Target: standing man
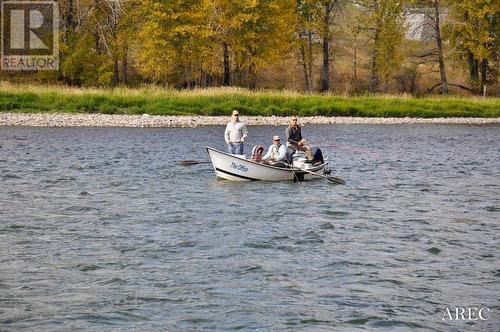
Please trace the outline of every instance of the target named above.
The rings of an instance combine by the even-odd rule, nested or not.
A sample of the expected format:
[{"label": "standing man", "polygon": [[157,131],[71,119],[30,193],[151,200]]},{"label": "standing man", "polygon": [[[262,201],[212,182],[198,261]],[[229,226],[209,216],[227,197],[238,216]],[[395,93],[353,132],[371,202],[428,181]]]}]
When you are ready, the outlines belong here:
[{"label": "standing man", "polygon": [[296,116],[292,116],[290,126],[287,127],[286,132],[286,144],[288,149],[292,150],[292,152],[296,150],[303,150],[304,145],[306,145],[306,140],[302,138],[300,125],[299,127],[298,122],[298,121]]},{"label": "standing man", "polygon": [[246,124],[240,121],[239,120],[239,114],[238,110],[233,110],[232,115],[231,121],[227,124],[224,135],[226,144],[227,144],[229,153],[242,155],[244,151],[244,142],[248,134]]}]

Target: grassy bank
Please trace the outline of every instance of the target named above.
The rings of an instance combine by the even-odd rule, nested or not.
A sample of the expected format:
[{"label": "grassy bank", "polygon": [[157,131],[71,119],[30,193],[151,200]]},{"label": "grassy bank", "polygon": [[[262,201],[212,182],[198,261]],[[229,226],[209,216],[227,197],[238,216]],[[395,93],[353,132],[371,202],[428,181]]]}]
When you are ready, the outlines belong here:
[{"label": "grassy bank", "polygon": [[419,117],[423,118],[444,117],[500,117],[500,98],[484,98],[442,97],[416,98],[409,96],[346,96],[313,94],[307,95],[294,92],[251,92],[243,89],[223,88],[184,91],[168,90],[155,87],[148,87],[135,89],[119,88],[102,90],[96,89],[84,89],[52,86],[46,87],[30,85],[14,85],[0,82],[0,112],[57,112],[82,113],[127,114],[176,115],[228,115],[232,109],[238,108],[244,115],[285,116],[296,114],[300,116],[312,116],[317,115],[334,116],[389,117]]}]

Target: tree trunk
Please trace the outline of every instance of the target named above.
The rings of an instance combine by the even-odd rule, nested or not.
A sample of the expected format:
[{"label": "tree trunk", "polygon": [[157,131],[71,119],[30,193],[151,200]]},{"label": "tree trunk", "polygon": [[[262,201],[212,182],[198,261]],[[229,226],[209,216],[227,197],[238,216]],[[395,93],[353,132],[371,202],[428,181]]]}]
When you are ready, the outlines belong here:
[{"label": "tree trunk", "polygon": [[374,92],[379,92],[380,88],[380,83],[378,69],[377,61],[378,53],[378,48],[379,36],[380,32],[378,30],[375,32],[374,47],[373,45],[372,59],[371,80],[371,91]]},{"label": "tree trunk", "polygon": [[256,88],[257,77],[256,72],[256,67],[254,63],[252,63],[249,68],[249,87],[251,90],[255,90]]},{"label": "tree trunk", "polygon": [[387,73],[384,78],[384,86],[383,91],[384,93],[388,93],[389,87],[389,76]]},{"label": "tree trunk", "polygon": [[124,52],[122,64],[122,80],[123,84],[127,85],[128,83],[127,73],[128,67],[128,48],[126,45]]},{"label": "tree trunk", "polygon": [[230,84],[230,63],[228,45],[225,41],[223,44],[223,71],[224,69],[223,78],[223,85],[225,86],[229,86]]},{"label": "tree trunk", "polygon": [[196,82],[194,86],[194,88],[196,88],[200,87],[204,88],[206,87],[205,83],[206,81],[206,77],[207,73],[203,69],[199,69],[199,73],[198,78],[194,81]]},{"label": "tree trunk", "polygon": [[313,49],[312,32],[308,30],[308,57],[307,55],[308,63],[308,67],[309,87],[309,93],[314,88],[313,73],[312,69],[313,67]]},{"label": "tree trunk", "polygon": [[66,44],[68,41],[70,33],[74,31],[74,21],[73,10],[74,12],[73,0],[67,0],[67,6],[65,11],[65,15],[64,24],[65,24],[63,38],[63,42]]},{"label": "tree trunk", "polygon": [[330,33],[329,29],[330,17],[331,10],[328,5],[325,5],[325,11],[323,19],[323,63],[321,75],[321,80],[320,91],[323,92],[328,91],[330,87],[330,67],[329,69],[330,61],[329,45],[330,39]]},{"label": "tree trunk", "polygon": [[114,66],[113,77],[113,83],[114,85],[118,84],[119,80],[119,62],[117,58],[113,59]]},{"label": "tree trunk", "polygon": [[100,39],[98,31],[96,30],[94,33],[94,39],[96,54],[100,54],[101,53],[100,46]]},{"label": "tree trunk", "polygon": [[302,65],[304,73],[305,90],[308,92],[310,91],[310,86],[309,73],[307,63],[306,54],[305,50],[304,45],[301,44],[300,49]]},{"label": "tree trunk", "polygon": [[321,86],[320,91],[324,92],[329,90],[330,86],[330,82],[329,77],[330,73],[329,62],[329,42],[327,38],[324,38],[323,43],[323,63],[321,79]]},{"label": "tree trunk", "polygon": [[469,53],[469,63],[470,77],[471,81],[476,82],[478,81],[479,75],[478,62],[474,57],[472,53]]},{"label": "tree trunk", "polygon": [[448,86],[445,68],[444,62],[443,49],[441,34],[440,29],[440,19],[439,0],[434,0],[435,21],[434,19],[435,25],[435,35],[437,47],[438,55],[439,68],[441,81],[441,86],[440,91],[443,95],[448,93]]},{"label": "tree trunk", "polygon": [[189,63],[185,68],[184,73],[184,77],[185,85],[187,89],[191,89],[192,85],[191,76],[191,63]]},{"label": "tree trunk", "polygon": [[[112,15],[111,30],[114,43],[117,39],[117,33],[118,17],[117,6],[116,2],[112,2],[111,5]],[[114,67],[114,75],[113,80],[115,85],[119,83],[119,65],[118,56],[114,54],[113,53]]]},{"label": "tree trunk", "polygon": [[213,86],[214,79],[212,74],[209,72],[207,72],[205,78],[205,85],[206,87],[210,87]]},{"label": "tree trunk", "polygon": [[[74,31],[75,25],[73,11],[74,13],[74,9],[73,0],[67,0],[67,8],[66,6],[62,19],[63,28],[62,26],[63,32],[62,41],[65,46],[68,46],[70,34]],[[72,83],[71,79],[65,76],[62,70],[64,59],[65,54],[61,51],[59,51],[59,59],[58,80],[63,80],[67,85]]]},{"label": "tree trunk", "polygon": [[485,86],[488,84],[488,80],[487,78],[489,65],[488,60],[484,59],[483,59],[481,63],[481,86]]},{"label": "tree trunk", "polygon": [[469,72],[471,84],[471,89],[475,94],[479,93],[479,63],[477,59],[475,59],[473,54],[469,50],[468,54],[468,58]]},{"label": "tree trunk", "polygon": [[233,74],[233,80],[235,84],[235,85],[240,86],[242,85],[242,75],[243,77],[241,66],[236,60],[235,62],[235,66]]},{"label": "tree trunk", "polygon": [[354,81],[357,81],[357,34],[355,34],[353,40],[353,77]]},{"label": "tree trunk", "polygon": [[[99,32],[97,27],[95,27],[94,34],[95,49],[97,54],[101,54],[101,48]],[[94,9],[97,13],[99,10],[99,4],[98,0],[94,0]],[[96,19],[97,21],[97,17],[96,15]]]}]

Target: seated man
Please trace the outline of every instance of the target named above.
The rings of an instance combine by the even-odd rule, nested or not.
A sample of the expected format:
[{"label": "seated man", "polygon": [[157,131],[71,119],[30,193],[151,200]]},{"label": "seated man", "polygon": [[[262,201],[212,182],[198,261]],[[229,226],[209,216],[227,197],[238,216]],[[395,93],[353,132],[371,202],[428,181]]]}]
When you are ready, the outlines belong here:
[{"label": "seated man", "polygon": [[266,154],[262,159],[264,163],[279,167],[284,167],[288,166],[287,157],[287,151],[286,146],[280,143],[280,138],[277,134],[273,138],[273,144],[269,148]]},{"label": "seated man", "polygon": [[298,124],[298,120],[296,116],[292,116],[290,126],[287,127],[286,132],[286,143],[287,147],[290,151],[288,152],[291,154],[297,150],[304,151],[306,150],[307,142],[301,135],[301,128]]}]

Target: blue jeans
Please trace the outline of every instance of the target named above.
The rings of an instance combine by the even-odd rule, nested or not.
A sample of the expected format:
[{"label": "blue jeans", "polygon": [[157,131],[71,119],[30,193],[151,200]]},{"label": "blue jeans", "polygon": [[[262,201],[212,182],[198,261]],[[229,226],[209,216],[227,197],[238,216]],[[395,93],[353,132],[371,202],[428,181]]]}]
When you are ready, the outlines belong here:
[{"label": "blue jeans", "polygon": [[244,150],[244,144],[242,143],[228,143],[228,152],[232,154],[237,154],[242,155]]}]

